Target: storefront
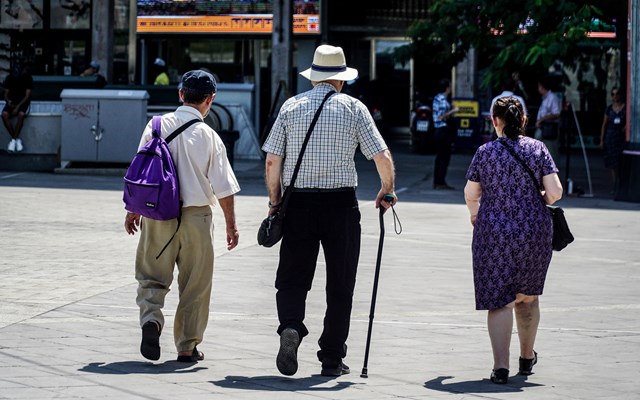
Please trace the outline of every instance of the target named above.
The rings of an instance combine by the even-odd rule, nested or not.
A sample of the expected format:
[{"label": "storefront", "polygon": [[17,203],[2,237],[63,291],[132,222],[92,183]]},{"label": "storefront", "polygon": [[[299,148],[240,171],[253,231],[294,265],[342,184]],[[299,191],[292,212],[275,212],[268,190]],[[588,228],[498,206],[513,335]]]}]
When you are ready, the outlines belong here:
[{"label": "storefront", "polygon": [[[91,61],[92,25],[91,0],[0,0],[0,9],[2,13],[0,20],[0,79],[4,78],[9,72],[11,64],[19,62],[28,64],[33,75],[54,76],[79,76],[88,66]],[[112,44],[114,48],[114,82],[127,84],[127,51],[129,16],[129,0],[114,0],[114,38]]]}]

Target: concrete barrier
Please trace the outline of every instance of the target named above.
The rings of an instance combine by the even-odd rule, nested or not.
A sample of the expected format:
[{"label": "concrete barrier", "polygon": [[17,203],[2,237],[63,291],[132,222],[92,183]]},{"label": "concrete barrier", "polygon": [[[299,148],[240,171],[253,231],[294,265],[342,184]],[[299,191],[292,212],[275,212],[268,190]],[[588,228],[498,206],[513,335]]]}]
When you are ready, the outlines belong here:
[{"label": "concrete barrier", "polygon": [[[7,153],[7,147],[10,137],[3,125],[0,146],[0,170],[9,171],[52,171],[59,166],[59,155],[61,140],[61,120],[62,102],[32,102],[26,119],[20,135],[25,149],[19,153]],[[0,102],[0,108],[4,106],[5,102]]]}]

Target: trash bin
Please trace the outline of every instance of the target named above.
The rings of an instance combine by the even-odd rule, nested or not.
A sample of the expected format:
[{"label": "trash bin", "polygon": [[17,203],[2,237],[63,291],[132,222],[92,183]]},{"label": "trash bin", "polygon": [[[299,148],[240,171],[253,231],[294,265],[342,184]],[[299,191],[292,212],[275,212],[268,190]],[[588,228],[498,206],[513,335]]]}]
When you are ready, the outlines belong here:
[{"label": "trash bin", "polygon": [[62,100],[61,137],[61,157],[63,168],[69,161],[94,162],[128,163],[136,153],[142,132],[147,123],[147,102],[149,97],[146,91],[134,90],[64,89],[60,96]]}]

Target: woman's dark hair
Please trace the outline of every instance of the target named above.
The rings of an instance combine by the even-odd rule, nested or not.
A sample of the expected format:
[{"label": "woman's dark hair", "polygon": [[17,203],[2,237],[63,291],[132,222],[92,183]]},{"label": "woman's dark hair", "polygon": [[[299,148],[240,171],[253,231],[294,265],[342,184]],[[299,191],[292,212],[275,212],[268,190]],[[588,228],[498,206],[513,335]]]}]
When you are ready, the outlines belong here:
[{"label": "woman's dark hair", "polygon": [[205,93],[191,89],[187,88],[182,88],[184,101],[185,103],[194,104],[202,104],[211,93]]},{"label": "woman's dark hair", "polygon": [[500,98],[495,102],[492,110],[492,114],[494,117],[502,119],[505,123],[502,133],[509,139],[517,139],[518,136],[524,134],[524,123],[526,119],[522,104],[517,98],[509,96]]}]

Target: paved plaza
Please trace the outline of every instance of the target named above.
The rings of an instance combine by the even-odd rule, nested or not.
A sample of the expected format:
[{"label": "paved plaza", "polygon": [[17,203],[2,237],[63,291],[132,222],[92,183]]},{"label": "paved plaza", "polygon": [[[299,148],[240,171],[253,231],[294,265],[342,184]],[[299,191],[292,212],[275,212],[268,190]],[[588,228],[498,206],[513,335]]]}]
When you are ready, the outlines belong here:
[{"label": "paved plaza", "polygon": [[[171,333],[177,299],[177,288],[168,293],[165,309],[167,321],[161,340],[163,354],[158,362],[148,362],[139,353],[140,333],[133,266],[137,237],[130,237],[123,230],[122,177],[97,173],[86,175],[59,173],[0,172],[0,399],[368,399],[477,399],[614,400],[640,399],[640,204],[614,201],[598,153],[592,154],[593,197],[567,197],[561,201],[577,241],[553,257],[541,303],[542,317],[536,345],[539,361],[530,377],[517,377],[518,349],[517,335],[512,340],[511,377],[508,385],[494,385],[488,379],[493,361],[486,326],[486,312],[475,311],[471,263],[471,227],[462,191],[471,154],[454,154],[448,180],[456,191],[434,191],[430,179],[434,156],[409,154],[404,143],[391,143],[397,165],[398,211],[403,233],[396,236],[390,212],[385,217],[386,234],[367,379],[361,377],[379,232],[378,215],[372,200],[380,186],[373,163],[358,158],[360,181],[358,193],[362,215],[362,246],[347,359],[351,374],[336,378],[321,377],[316,354],[324,309],[324,273],[321,260],[307,305],[308,336],[298,350],[300,369],[293,377],[280,376],[275,365],[278,344],[274,281],[279,251],[257,246],[256,231],[267,210],[261,161],[237,160],[236,171],[243,190],[235,199],[241,244],[231,252],[225,250],[222,213],[215,210],[217,241],[211,312],[204,341],[199,347],[207,358],[195,364],[178,363]],[[588,187],[581,153],[571,157],[571,171],[577,186]]]}]

